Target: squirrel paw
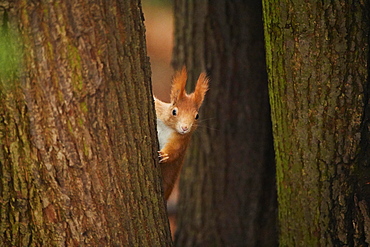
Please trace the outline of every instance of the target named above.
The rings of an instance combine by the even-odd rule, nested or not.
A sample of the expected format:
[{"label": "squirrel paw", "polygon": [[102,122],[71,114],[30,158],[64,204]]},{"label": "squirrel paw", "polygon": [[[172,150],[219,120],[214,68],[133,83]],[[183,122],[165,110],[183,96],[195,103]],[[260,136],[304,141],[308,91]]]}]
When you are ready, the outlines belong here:
[{"label": "squirrel paw", "polygon": [[160,163],[164,163],[169,159],[169,155],[168,154],[161,151],[158,151],[160,161],[158,162]]}]

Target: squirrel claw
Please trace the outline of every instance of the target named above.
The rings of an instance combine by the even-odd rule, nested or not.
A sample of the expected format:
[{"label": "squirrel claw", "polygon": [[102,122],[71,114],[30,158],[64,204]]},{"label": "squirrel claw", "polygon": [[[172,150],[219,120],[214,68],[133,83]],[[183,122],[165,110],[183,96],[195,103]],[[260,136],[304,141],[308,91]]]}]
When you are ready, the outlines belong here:
[{"label": "squirrel claw", "polygon": [[158,151],[160,160],[159,159],[159,163],[164,163],[169,159],[169,155],[165,153],[161,152],[163,151]]}]

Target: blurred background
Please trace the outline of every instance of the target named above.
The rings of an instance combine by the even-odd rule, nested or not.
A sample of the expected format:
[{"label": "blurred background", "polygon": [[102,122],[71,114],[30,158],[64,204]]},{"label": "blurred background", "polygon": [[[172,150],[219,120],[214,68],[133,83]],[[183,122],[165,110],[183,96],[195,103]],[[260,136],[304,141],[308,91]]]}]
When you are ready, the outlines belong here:
[{"label": "blurred background", "polygon": [[[171,63],[173,44],[173,8],[171,0],[143,0],[142,2],[145,21],[148,55],[150,59],[152,74],[153,94],[162,101],[169,102],[171,80],[173,73]],[[168,201],[168,210],[171,227],[171,231],[173,236],[176,226],[175,227],[176,220],[176,208],[178,196],[178,183],[177,183]]]},{"label": "blurred background", "polygon": [[160,99],[167,102],[169,101],[170,87],[170,82],[173,74],[173,70],[171,66],[171,62],[173,43],[173,14],[172,1],[166,0],[143,0],[142,2],[145,21],[148,55],[150,58],[152,73],[153,93]]}]

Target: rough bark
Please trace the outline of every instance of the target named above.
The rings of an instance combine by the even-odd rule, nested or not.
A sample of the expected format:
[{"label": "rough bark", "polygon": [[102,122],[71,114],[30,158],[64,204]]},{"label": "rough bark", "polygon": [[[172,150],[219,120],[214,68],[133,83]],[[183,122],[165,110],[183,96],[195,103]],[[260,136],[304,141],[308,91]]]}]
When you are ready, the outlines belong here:
[{"label": "rough bark", "polygon": [[193,88],[197,77],[201,71],[206,71],[210,77],[210,88],[200,112],[200,127],[193,136],[192,145],[189,151],[189,158],[181,174],[177,232],[175,242],[177,246],[273,246],[277,244],[275,174],[270,116],[268,101],[267,77],[265,63],[261,1],[190,1],[176,0],[175,5],[175,33],[174,66],[179,69],[185,63],[189,71],[189,83]]},{"label": "rough bark", "polygon": [[267,60],[270,85],[269,91],[271,104],[277,166],[277,174],[280,232],[280,245],[285,246],[368,246],[370,242],[369,233],[369,178],[370,172],[368,159],[369,155],[369,86],[368,71],[369,51],[368,47],[369,23],[369,1],[268,1],[264,0],[264,14]]},{"label": "rough bark", "polygon": [[157,146],[155,128],[155,116],[151,90],[149,61],[146,55],[143,21],[140,3],[136,1],[69,1],[18,1],[1,1],[0,10],[2,25],[2,44],[0,48],[10,52],[2,56],[0,62],[8,61],[14,64],[0,70],[0,242],[6,246],[171,246],[171,240],[162,193],[156,154]]}]

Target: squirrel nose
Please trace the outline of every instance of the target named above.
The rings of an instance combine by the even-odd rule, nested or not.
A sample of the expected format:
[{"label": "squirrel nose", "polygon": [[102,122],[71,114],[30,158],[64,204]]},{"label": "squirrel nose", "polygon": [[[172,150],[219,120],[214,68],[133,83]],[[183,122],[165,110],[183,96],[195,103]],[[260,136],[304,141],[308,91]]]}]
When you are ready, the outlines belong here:
[{"label": "squirrel nose", "polygon": [[187,131],[188,129],[188,127],[186,126],[182,126],[181,128],[183,131]]}]

